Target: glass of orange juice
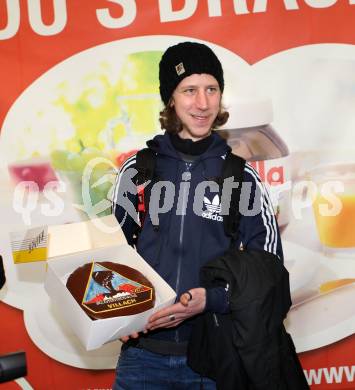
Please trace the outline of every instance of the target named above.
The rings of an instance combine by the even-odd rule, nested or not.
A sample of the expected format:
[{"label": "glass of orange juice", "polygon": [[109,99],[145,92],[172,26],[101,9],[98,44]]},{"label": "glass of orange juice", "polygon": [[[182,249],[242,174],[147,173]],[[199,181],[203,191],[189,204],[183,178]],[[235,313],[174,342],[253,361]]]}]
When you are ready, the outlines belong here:
[{"label": "glass of orange juice", "polygon": [[355,231],[354,227],[355,219],[355,162],[353,163],[342,163],[325,165],[314,168],[311,172],[311,180],[316,184],[317,190],[313,204],[313,208],[316,225],[320,242],[328,253],[333,251],[337,252],[351,252],[355,253]]}]

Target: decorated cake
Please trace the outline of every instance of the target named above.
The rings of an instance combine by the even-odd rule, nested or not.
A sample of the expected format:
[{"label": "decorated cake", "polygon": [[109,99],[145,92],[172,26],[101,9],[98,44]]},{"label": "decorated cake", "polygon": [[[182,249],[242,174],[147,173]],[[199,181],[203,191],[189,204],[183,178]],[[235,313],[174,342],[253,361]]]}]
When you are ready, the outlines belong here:
[{"label": "decorated cake", "polygon": [[147,278],[138,271],[128,266],[112,262],[91,262],[77,268],[69,277],[66,284],[68,289],[84,311],[93,319],[99,319],[137,314],[146,311],[154,306],[155,298],[155,293],[154,288]]}]

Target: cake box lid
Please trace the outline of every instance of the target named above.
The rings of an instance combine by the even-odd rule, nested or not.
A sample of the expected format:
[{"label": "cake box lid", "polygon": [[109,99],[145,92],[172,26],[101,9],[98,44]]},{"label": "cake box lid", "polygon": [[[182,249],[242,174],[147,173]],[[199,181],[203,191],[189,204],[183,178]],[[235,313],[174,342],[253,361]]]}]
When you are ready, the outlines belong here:
[{"label": "cake box lid", "polygon": [[110,215],[81,222],[59,225],[54,225],[48,226],[48,250],[47,259],[48,259],[69,254],[98,248],[102,248],[112,246],[118,246],[123,244],[127,244],[124,234],[117,221],[114,215]]}]

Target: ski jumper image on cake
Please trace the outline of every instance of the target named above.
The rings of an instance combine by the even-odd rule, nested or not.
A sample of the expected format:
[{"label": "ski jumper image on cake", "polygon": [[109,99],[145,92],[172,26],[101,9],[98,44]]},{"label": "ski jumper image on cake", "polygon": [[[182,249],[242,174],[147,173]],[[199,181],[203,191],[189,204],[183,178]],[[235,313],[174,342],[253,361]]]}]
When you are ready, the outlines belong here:
[{"label": "ski jumper image on cake", "polygon": [[66,284],[67,287],[82,309],[93,319],[98,319],[137,314],[148,310],[154,306],[155,298],[155,293],[154,288],[148,279],[138,271],[130,267],[118,263],[108,262],[92,262],[84,265],[76,269],[69,277]]}]

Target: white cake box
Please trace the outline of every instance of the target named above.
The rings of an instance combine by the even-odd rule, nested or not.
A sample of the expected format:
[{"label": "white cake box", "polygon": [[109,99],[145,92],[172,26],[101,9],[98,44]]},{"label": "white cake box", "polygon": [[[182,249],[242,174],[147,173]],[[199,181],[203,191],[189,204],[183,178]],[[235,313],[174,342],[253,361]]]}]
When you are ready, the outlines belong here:
[{"label": "white cake box", "polygon": [[[86,222],[49,227],[48,267],[45,282],[45,288],[53,303],[57,307],[76,335],[87,350],[92,350],[100,347],[104,344],[136,331],[138,332],[144,330],[147,320],[155,311],[174,303],[176,295],[174,291],[137,253],[126,241],[122,231],[113,216],[103,218]],[[97,320],[93,320],[84,312],[66,287],[67,277],[78,267],[91,261],[108,261],[120,263],[136,269],[142,273],[154,285],[156,297],[154,308],[139,314]]]}]

